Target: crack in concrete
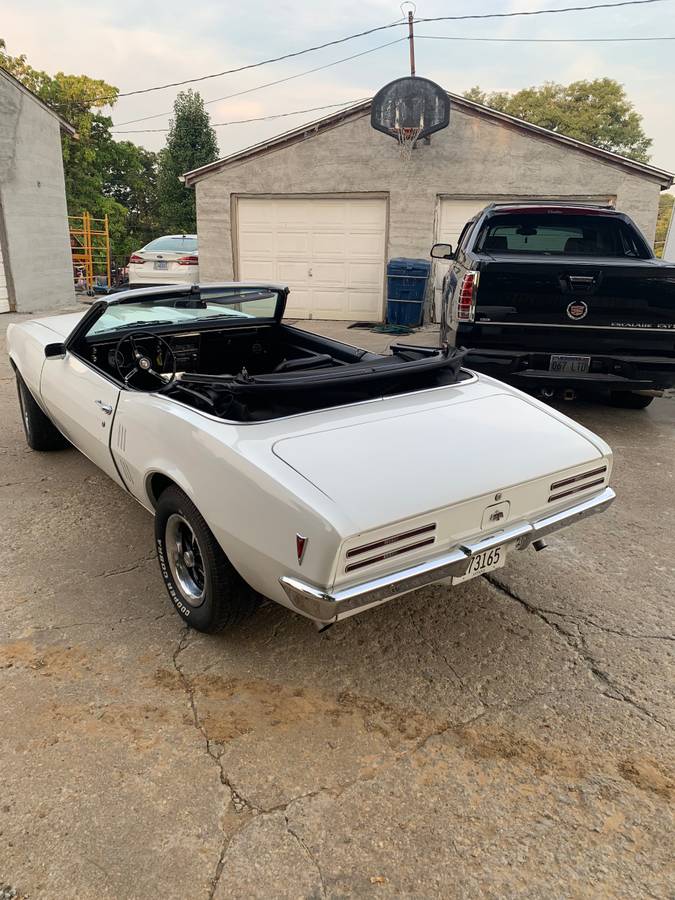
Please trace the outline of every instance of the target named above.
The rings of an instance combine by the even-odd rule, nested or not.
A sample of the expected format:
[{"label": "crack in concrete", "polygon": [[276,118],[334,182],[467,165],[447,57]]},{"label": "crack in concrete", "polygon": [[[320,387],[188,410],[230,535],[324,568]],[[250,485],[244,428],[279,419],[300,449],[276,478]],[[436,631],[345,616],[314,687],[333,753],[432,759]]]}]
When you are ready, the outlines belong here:
[{"label": "crack in concrete", "polygon": [[615,683],[609,673],[600,668],[596,659],[592,656],[581,630],[577,627],[579,634],[579,642],[556,622],[547,617],[551,615],[559,615],[559,613],[544,609],[539,607],[515,593],[510,587],[491,575],[482,576],[488,583],[507,597],[520,605],[530,614],[538,618],[560,635],[568,647],[573,650],[584,663],[592,675],[607,690],[601,691],[605,696],[627,703],[661,727],[667,730],[667,727],[655,714],[624,691]]},{"label": "crack in concrete", "polygon": [[287,832],[294,838],[317,872],[321,889],[321,894],[322,898],[327,898],[327,893],[326,886],[321,868],[317,860],[303,839],[295,832],[290,824],[288,816],[284,814],[284,818]]},{"label": "crack in concrete", "polygon": [[[179,656],[188,647],[189,625],[186,625],[185,629],[172,656],[173,666],[180,680],[188,699],[194,726],[203,738],[206,751],[218,768],[220,783],[227,788],[230,794],[230,801],[238,814],[247,808],[253,815],[261,811],[239,794],[229,780],[225,772],[219,756],[214,752],[211,741],[198,713],[194,687],[192,683],[179,663]],[[226,855],[233,838],[251,822],[246,822],[229,837],[225,835],[221,846],[208,897],[213,900],[221,877]]]},{"label": "crack in concrete", "polygon": [[138,561],[127,567],[97,574],[92,577],[99,578],[107,578],[129,573],[138,569],[145,565],[148,562],[156,558],[156,554],[153,550],[149,555],[143,557]]}]

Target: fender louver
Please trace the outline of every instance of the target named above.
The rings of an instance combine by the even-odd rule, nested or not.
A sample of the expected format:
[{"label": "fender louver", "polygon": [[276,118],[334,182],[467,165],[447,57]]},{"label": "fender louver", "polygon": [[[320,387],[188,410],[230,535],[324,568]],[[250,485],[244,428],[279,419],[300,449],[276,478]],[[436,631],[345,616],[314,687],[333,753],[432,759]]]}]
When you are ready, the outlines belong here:
[{"label": "fender louver", "polygon": [[551,493],[548,499],[549,503],[602,484],[604,483],[607,470],[607,466],[605,465],[589,471],[554,482],[550,486]]}]

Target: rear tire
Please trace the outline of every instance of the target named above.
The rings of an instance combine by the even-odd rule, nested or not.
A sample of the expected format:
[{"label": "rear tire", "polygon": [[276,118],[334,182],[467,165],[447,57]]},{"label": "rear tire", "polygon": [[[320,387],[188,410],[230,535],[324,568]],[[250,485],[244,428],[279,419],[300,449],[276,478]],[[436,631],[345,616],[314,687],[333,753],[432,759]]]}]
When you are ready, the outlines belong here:
[{"label": "rear tire", "polygon": [[58,430],[37,404],[21,376],[17,371],[16,376],[17,389],[22,420],[27,443],[30,448],[37,451],[51,451],[63,449],[69,446],[68,441]]},{"label": "rear tire", "polygon": [[610,393],[610,404],[616,407],[635,410],[644,409],[652,403],[654,397],[633,392],[625,391],[619,391]]},{"label": "rear tire", "polygon": [[188,625],[202,632],[215,633],[234,626],[255,612],[263,598],[240,577],[229,561],[205,521],[191,500],[177,486],[170,486],[160,496],[155,513],[155,536],[160,570],[171,600],[179,614]]}]

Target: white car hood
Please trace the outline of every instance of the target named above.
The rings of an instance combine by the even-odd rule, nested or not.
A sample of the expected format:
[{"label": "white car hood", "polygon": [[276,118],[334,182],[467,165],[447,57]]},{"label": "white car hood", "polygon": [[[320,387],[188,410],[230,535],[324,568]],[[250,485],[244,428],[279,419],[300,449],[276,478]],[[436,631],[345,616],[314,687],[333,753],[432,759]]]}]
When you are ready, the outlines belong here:
[{"label": "white car hood", "polygon": [[400,411],[392,416],[339,427],[330,427],[276,441],[272,452],[338,504],[361,531],[435,510],[600,459],[604,454],[584,433],[524,397],[502,392],[472,399],[465,396],[436,407],[411,412]]},{"label": "white car hood", "polygon": [[82,312],[62,314],[54,316],[42,317],[31,320],[34,323],[47,328],[55,334],[64,339],[69,336],[76,326],[81,320],[88,310]]}]

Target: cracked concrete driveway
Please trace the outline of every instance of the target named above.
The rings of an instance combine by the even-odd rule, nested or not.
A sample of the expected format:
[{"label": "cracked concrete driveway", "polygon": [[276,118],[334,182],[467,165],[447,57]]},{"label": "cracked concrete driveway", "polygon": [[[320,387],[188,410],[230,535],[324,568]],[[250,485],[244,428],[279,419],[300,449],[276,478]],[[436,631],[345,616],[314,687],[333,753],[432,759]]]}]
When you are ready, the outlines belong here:
[{"label": "cracked concrete driveway", "polygon": [[[369,897],[668,897],[673,887],[673,665],[675,402],[657,401],[644,413],[579,404],[566,409],[615,447],[617,501],[609,513],[552,538],[545,553],[516,553],[496,576],[472,581],[451,591],[437,585],[317,634],[309,623],[271,604],[236,632],[215,638],[187,631],[169,606],[152,551],[151,520],[143,510],[75,451],[41,454],[27,451],[20,426],[13,379],[3,351],[0,357],[0,495],[2,499],[0,667],[0,883],[33,898],[274,898]],[[376,337],[346,331],[360,344]]]}]

